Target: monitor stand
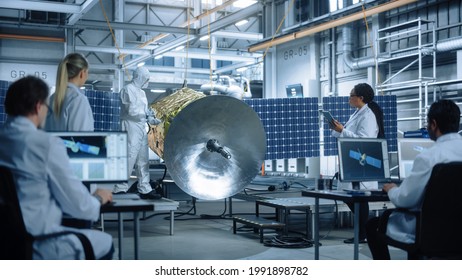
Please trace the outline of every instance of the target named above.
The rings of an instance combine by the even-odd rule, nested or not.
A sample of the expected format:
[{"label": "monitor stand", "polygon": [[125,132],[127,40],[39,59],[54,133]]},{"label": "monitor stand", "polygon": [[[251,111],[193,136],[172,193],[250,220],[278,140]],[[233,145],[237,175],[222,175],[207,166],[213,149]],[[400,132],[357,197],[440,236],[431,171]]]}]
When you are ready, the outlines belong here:
[{"label": "monitor stand", "polygon": [[83,181],[82,184],[87,188],[90,193],[91,191],[91,184],[92,183]]},{"label": "monitor stand", "polygon": [[352,186],[353,190],[359,190],[360,188],[360,182],[356,181],[354,182],[352,182]]}]

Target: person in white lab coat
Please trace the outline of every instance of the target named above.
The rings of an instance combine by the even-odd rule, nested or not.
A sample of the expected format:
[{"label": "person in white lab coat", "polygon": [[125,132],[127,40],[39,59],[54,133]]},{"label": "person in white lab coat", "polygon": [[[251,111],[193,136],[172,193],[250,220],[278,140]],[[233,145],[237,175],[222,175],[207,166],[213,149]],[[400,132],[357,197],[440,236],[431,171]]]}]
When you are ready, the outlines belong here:
[{"label": "person in white lab coat", "polygon": [[50,131],[94,131],[94,120],[92,110],[89,102],[87,98],[79,88],[85,84],[88,77],[89,64],[85,57],[78,53],[70,53],[60,63],[58,67],[55,92],[50,98],[50,109],[47,116],[45,130]]},{"label": "person in white lab coat", "polygon": [[[160,198],[160,193],[152,189],[150,184],[148,139],[146,129],[148,121],[152,126],[161,122],[155,117],[155,113],[152,109],[148,109],[148,102],[143,88],[147,87],[150,76],[149,70],[144,67],[139,67],[134,71],[132,82],[128,84],[122,89],[120,94],[121,102],[121,120],[122,130],[128,131],[128,140],[129,162],[128,170],[131,173],[136,163],[136,173],[138,181],[137,186],[138,193],[142,199],[156,199]],[[114,186],[113,193],[118,194],[127,192],[129,188],[128,184],[118,184]]]},{"label": "person in white lab coat", "polygon": [[[427,115],[427,127],[430,138],[436,142],[432,147],[421,152],[414,161],[410,175],[406,177],[400,185],[392,184],[384,184],[383,190],[387,192],[390,200],[397,208],[404,208],[417,211],[421,208],[426,185],[430,178],[433,168],[436,164],[457,161],[462,161],[462,136],[457,133],[459,129],[461,109],[451,100],[439,100],[431,105]],[[414,216],[403,213],[393,213],[389,218],[386,235],[391,238],[404,243],[413,243],[415,240],[415,232],[416,222]],[[370,219],[367,223],[367,241],[373,257],[373,259],[390,259],[390,255],[388,249],[387,244],[377,237],[377,231],[380,220],[380,217]]]},{"label": "person in white lab coat", "polygon": [[[15,82],[9,87],[5,99],[5,110],[8,116],[4,125],[0,130],[0,165],[9,168],[12,172],[26,229],[31,235],[41,235],[64,231],[77,231],[86,235],[89,239],[97,259],[111,259],[113,251],[112,236],[98,230],[69,228],[61,225],[63,211],[75,218],[97,221],[99,217],[101,204],[112,201],[112,194],[110,190],[97,189],[92,195],[76,176],[72,172],[65,146],[61,139],[50,135],[40,129],[46,117],[48,109],[48,86],[40,79],[32,76],[28,76]],[[33,259],[84,259],[83,247],[75,235],[64,235],[59,237],[42,241],[35,241],[33,245]]]},{"label": "person in white lab coat", "polygon": [[[385,138],[383,119],[383,112],[379,105],[373,101],[375,95],[371,86],[366,83],[361,83],[354,86],[350,93],[349,104],[356,109],[345,125],[343,125],[335,119],[329,124],[332,130],[332,135],[337,138],[341,137],[356,138]],[[368,203],[360,203],[359,243],[366,243],[366,235],[365,226],[368,219],[369,211],[369,207]],[[362,186],[367,189],[378,188],[377,182],[361,182]],[[346,243],[353,243],[355,238],[350,238],[343,241]],[[348,204],[349,208],[353,211],[355,205],[351,204]]]}]

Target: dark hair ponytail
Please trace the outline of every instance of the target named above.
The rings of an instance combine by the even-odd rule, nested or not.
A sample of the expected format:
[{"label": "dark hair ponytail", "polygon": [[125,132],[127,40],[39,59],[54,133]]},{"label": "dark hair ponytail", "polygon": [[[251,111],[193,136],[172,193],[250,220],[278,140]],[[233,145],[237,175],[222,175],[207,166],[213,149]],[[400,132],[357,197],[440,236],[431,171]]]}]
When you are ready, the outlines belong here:
[{"label": "dark hair ponytail", "polygon": [[368,106],[372,111],[374,114],[376,118],[377,124],[379,128],[379,132],[378,133],[377,138],[385,138],[384,122],[383,117],[383,112],[380,106],[374,101],[370,101],[368,104]]},{"label": "dark hair ponytail", "polygon": [[373,112],[376,118],[377,124],[379,128],[379,130],[377,138],[385,138],[385,134],[383,116],[383,112],[379,105],[375,102],[373,101],[374,97],[375,96],[374,91],[370,85],[366,83],[360,83],[354,86],[354,88],[355,94],[359,96],[363,97],[363,102],[367,104],[368,104],[368,106]]}]

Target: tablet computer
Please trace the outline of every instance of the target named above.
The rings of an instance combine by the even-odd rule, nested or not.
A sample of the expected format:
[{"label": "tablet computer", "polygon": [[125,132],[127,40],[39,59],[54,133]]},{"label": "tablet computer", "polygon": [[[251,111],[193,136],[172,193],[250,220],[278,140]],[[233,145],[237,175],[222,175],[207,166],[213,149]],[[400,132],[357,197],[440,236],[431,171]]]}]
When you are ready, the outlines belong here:
[{"label": "tablet computer", "polygon": [[332,115],[331,115],[329,111],[321,111],[324,117],[324,120],[328,123],[332,123],[334,119]]}]

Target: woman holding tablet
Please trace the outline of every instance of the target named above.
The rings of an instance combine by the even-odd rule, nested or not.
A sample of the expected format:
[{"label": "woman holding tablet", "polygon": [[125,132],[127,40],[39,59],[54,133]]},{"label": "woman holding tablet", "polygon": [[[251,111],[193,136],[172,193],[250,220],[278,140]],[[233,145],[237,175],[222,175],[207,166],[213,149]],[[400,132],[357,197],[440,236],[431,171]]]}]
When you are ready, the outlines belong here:
[{"label": "woman holding tablet", "polygon": [[[346,124],[344,125],[334,119],[329,123],[333,136],[337,138],[341,137],[356,138],[385,138],[383,119],[383,112],[379,105],[373,101],[375,95],[371,86],[366,83],[361,83],[354,86],[350,93],[349,103],[351,107],[357,108],[356,110],[350,117]],[[368,203],[361,203],[360,208],[360,222],[359,239],[360,243],[366,243],[366,238],[365,225],[368,219],[369,211]],[[377,182],[361,182],[362,186],[367,189],[377,189],[378,185]],[[349,238],[344,241],[346,243],[352,243],[354,242],[353,238]],[[348,205],[352,211],[353,209],[353,205]]]}]

